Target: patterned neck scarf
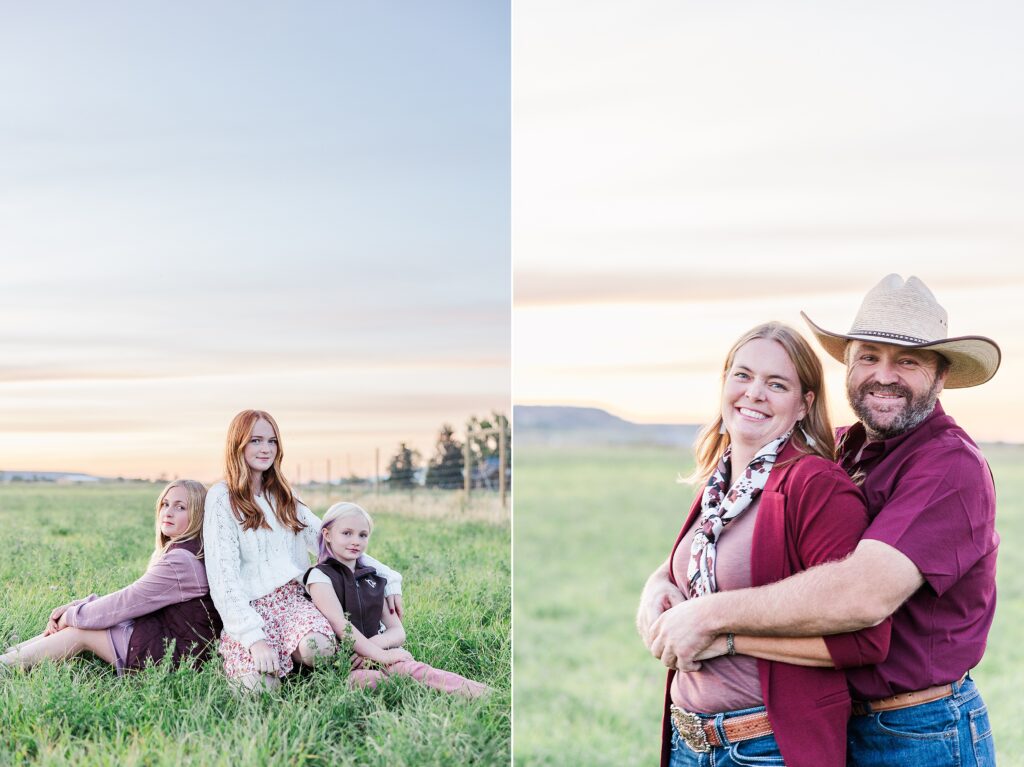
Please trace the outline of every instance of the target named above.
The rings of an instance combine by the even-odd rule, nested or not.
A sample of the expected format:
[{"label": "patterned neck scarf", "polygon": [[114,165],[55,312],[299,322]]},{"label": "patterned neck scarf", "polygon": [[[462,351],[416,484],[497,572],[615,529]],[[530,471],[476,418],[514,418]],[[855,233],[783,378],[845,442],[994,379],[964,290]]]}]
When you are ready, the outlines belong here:
[{"label": "patterned neck scarf", "polygon": [[731,446],[727,449],[718,466],[711,476],[702,494],[699,526],[693,538],[687,576],[693,597],[700,596],[717,591],[716,576],[716,544],[726,525],[751,506],[766,485],[771,470],[778,456],[793,431],[789,431],[760,449],[748,465],[745,471],[730,488],[728,484]]}]

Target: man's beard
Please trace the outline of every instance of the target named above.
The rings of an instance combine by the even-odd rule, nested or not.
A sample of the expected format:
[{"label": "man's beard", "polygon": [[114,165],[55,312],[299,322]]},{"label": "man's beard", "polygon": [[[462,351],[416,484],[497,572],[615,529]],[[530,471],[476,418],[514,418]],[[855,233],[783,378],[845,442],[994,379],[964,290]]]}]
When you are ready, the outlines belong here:
[{"label": "man's beard", "polygon": [[[929,416],[934,408],[942,381],[937,377],[928,391],[914,399],[911,389],[898,384],[881,385],[869,382],[864,383],[855,392],[848,384],[847,391],[849,403],[860,420],[864,424],[871,439],[890,439],[913,429]],[[875,415],[866,404],[870,389],[877,393],[895,394],[903,397],[902,408],[886,426],[876,421]]]}]

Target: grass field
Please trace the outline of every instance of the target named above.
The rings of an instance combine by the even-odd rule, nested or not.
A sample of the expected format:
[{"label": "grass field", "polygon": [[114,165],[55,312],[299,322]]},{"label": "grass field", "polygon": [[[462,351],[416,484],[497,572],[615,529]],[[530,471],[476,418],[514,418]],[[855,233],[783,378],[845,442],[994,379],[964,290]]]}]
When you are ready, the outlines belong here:
[{"label": "grass field", "polygon": [[[61,765],[416,765],[507,765],[510,760],[510,563],[508,515],[487,495],[466,506],[453,494],[417,493],[362,499],[377,521],[370,552],[403,573],[408,648],[418,659],[492,685],[496,693],[476,702],[441,694],[400,678],[373,692],[347,690],[345,667],[325,667],[289,681],[275,694],[236,697],[213,661],[198,673],[155,667],[121,680],[101,661],[85,657],[62,664],[45,664],[27,673],[0,678],[0,765],[34,763]],[[145,568],[153,540],[153,506],[160,488],[154,485],[109,485],[78,487],[27,484],[0,486],[0,585],[0,644],[30,637],[43,629],[49,609],[74,597],[113,591],[133,581]],[[306,499],[320,516],[330,499],[311,496]]]},{"label": "grass field", "polygon": [[[633,627],[638,595],[647,576],[666,556],[692,499],[692,487],[675,483],[678,474],[688,472],[690,459],[683,452],[659,448],[520,448],[516,451],[514,624],[515,630],[514,760],[516,765],[645,765],[657,764],[665,670],[644,648]],[[1019,691],[1024,682],[1024,644],[1019,640],[1024,622],[1024,448],[998,446],[985,450],[997,480],[999,500],[997,525],[1002,537],[998,570],[998,608],[984,661],[974,674],[989,706],[1001,767],[1024,765],[1024,708]]]}]

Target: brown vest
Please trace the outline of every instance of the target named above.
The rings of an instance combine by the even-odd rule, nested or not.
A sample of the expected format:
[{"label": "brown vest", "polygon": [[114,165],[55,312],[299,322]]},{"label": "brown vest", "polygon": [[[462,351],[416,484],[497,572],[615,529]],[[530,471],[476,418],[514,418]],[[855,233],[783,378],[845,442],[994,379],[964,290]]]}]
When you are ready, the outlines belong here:
[{"label": "brown vest", "polygon": [[387,581],[371,567],[357,565],[354,572],[344,565],[333,559],[329,559],[307,571],[303,578],[304,584],[313,568],[317,569],[329,577],[342,608],[355,628],[365,636],[370,637],[379,633],[384,601],[384,591]]},{"label": "brown vest", "polygon": [[[167,643],[174,641],[172,660],[176,666],[184,660],[194,667],[211,654],[212,641],[218,637],[223,625],[208,593],[203,596],[167,606],[136,619],[130,637],[125,667],[131,669],[142,669],[148,660],[158,662],[165,658]],[[169,545],[168,551],[181,548],[196,556],[200,545],[199,538]]]}]

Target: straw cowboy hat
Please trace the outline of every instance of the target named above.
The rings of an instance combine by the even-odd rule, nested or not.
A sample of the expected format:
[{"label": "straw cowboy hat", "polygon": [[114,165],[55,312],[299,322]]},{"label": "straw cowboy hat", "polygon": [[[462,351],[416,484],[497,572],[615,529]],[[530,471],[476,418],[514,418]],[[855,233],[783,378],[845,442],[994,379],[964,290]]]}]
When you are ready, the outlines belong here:
[{"label": "straw cowboy hat", "polygon": [[850,340],[870,341],[918,349],[928,349],[942,354],[950,363],[944,388],[964,388],[979,385],[991,379],[998,369],[1001,358],[1000,349],[993,340],[979,336],[966,336],[947,338],[947,312],[940,306],[931,292],[919,278],[912,276],[905,281],[897,274],[890,274],[881,280],[865,297],[848,334],[828,332],[815,324],[801,311],[801,315],[808,324],[827,353],[845,364],[845,347]]}]

